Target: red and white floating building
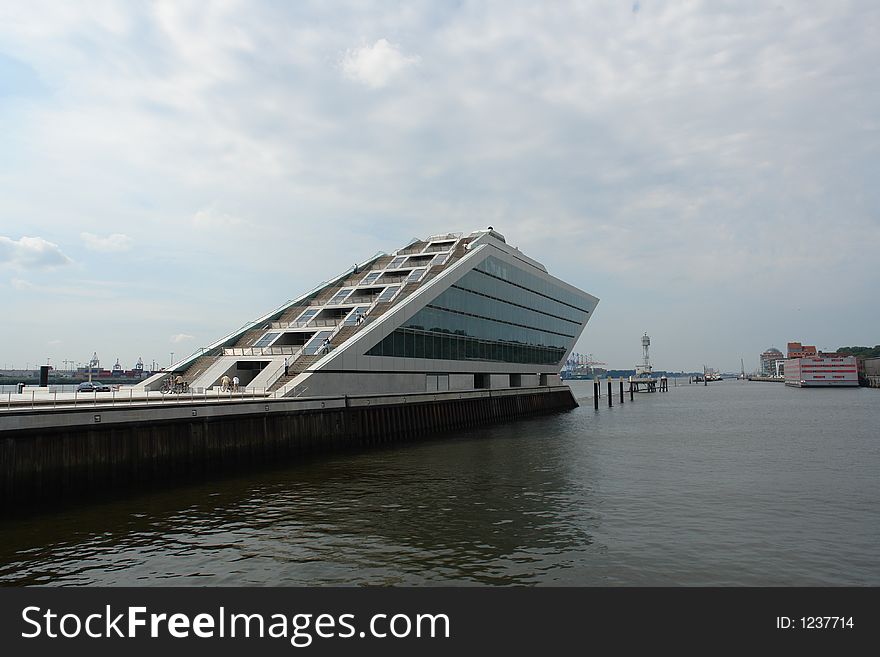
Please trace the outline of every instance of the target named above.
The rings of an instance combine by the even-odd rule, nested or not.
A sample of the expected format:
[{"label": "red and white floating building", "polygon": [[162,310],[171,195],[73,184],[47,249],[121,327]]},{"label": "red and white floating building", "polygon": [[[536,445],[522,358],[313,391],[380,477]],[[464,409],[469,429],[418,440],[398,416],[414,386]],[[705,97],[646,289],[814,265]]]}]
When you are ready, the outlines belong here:
[{"label": "red and white floating building", "polygon": [[852,356],[817,355],[808,357],[790,358],[784,362],[785,385],[797,387],[834,387],[859,386],[856,357]]}]

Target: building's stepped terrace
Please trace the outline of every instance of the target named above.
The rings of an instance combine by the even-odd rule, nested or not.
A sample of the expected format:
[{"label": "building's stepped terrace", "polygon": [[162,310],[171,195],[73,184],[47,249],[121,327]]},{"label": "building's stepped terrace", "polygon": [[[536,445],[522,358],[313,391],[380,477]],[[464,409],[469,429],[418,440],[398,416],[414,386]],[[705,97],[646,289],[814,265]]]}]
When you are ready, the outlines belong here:
[{"label": "building's stepped terrace", "polygon": [[396,251],[397,255],[411,255],[421,253],[426,246],[427,246],[427,242],[419,240],[405,248]]},{"label": "building's stepped terrace", "polygon": [[191,384],[210,367],[212,363],[216,360],[216,356],[202,355],[195,360],[182,376],[187,383]]},{"label": "building's stepped terrace", "polygon": [[370,267],[365,269],[375,270],[382,269],[386,268],[393,260],[393,256],[382,256],[373,263]]},{"label": "building's stepped terrace", "polygon": [[290,308],[282,314],[282,315],[279,319],[280,322],[293,322],[302,312],[308,308],[307,302],[304,304],[299,304]]},{"label": "building's stepped terrace", "polygon": [[421,282],[407,283],[394,298],[388,302],[377,303],[368,316],[371,321],[374,321],[389,311],[422,285]]},{"label": "building's stepped terrace", "polygon": [[233,346],[240,347],[248,347],[253,346],[256,342],[265,332],[265,328],[261,325],[260,327],[251,329],[245,332]]}]

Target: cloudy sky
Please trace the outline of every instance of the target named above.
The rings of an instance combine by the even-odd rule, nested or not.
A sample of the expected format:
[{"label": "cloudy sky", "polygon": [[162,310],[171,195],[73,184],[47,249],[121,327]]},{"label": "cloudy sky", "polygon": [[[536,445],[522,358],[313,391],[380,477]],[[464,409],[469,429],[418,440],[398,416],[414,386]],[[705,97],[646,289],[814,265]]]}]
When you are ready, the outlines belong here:
[{"label": "cloudy sky", "polygon": [[649,330],[658,368],[754,366],[759,351],[797,339],[824,347],[880,343],[880,66],[880,4],[873,2],[509,2],[145,2],[43,3],[30,0],[0,4],[0,366],[83,360],[96,350],[103,363],[178,359],[379,250],[392,251],[413,236],[494,226],[553,273],[602,299],[577,349],[619,368],[638,361],[640,334]]}]

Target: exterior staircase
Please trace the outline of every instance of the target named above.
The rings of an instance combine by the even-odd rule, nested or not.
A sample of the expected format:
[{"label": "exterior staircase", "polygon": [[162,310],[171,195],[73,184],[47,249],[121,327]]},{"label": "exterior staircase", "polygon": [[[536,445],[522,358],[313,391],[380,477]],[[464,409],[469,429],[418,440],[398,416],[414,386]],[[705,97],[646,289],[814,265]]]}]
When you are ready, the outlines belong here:
[{"label": "exterior staircase", "polygon": [[421,241],[417,241],[411,245],[404,248],[398,251],[398,255],[412,255],[420,253],[427,245],[427,242]]},{"label": "exterior staircase", "polygon": [[[322,358],[324,354],[320,352],[312,355],[302,355],[290,364],[288,376],[282,375],[273,383],[268,387],[268,391],[272,392],[279,389],[285,385],[296,376],[303,372],[310,366]],[[363,326],[349,325],[340,325],[335,332],[330,336],[333,349],[337,348],[343,344]]]},{"label": "exterior staircase", "polygon": [[267,389],[268,392],[273,392],[279,389],[288,383],[298,375],[305,371],[308,367],[321,358],[325,354],[320,353],[312,355],[302,355],[289,365],[289,373],[286,375],[282,375],[272,384]]}]

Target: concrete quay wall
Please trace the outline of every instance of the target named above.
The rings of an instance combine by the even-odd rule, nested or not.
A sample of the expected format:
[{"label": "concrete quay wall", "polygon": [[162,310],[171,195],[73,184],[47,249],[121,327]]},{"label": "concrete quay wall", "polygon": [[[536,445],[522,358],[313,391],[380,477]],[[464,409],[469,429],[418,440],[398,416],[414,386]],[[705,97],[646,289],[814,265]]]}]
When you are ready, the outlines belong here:
[{"label": "concrete quay wall", "polygon": [[414,439],[431,432],[455,430],[525,416],[575,408],[577,404],[568,386],[424,394],[290,399],[142,406],[129,408],[95,407],[80,409],[17,411],[0,415],[0,508],[12,509],[155,480],[201,476],[211,472],[279,462],[307,454]]}]

